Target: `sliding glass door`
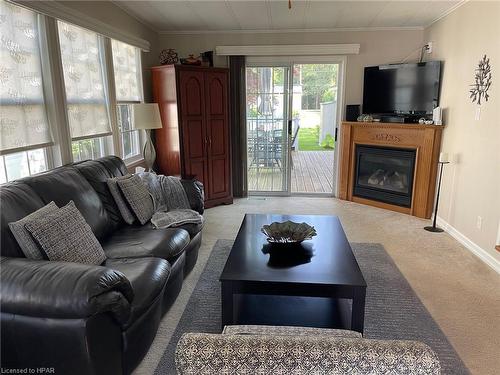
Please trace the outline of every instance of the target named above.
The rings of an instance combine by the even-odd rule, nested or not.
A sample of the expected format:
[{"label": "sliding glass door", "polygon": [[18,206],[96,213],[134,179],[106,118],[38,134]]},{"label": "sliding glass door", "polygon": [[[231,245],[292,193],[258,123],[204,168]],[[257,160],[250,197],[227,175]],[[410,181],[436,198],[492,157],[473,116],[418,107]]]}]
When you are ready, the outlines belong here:
[{"label": "sliding glass door", "polygon": [[288,110],[288,84],[289,68],[282,66],[260,66],[246,68],[247,157],[247,178],[249,191],[256,192],[266,192],[283,193],[288,192],[288,136],[287,132]]},{"label": "sliding glass door", "polygon": [[295,194],[322,194],[331,195],[334,190],[334,173],[335,135],[337,126],[338,94],[338,76],[339,64],[332,63],[328,64],[308,63],[306,64],[293,64],[291,107],[293,126],[291,150],[290,177],[290,193]]},{"label": "sliding glass door", "polygon": [[288,58],[287,62],[279,63],[280,58],[255,58],[249,60],[246,68],[247,138],[247,172],[248,190],[250,194],[288,195],[293,194],[322,195],[333,195],[335,190],[336,139],[340,118],[343,60],[328,62]]}]

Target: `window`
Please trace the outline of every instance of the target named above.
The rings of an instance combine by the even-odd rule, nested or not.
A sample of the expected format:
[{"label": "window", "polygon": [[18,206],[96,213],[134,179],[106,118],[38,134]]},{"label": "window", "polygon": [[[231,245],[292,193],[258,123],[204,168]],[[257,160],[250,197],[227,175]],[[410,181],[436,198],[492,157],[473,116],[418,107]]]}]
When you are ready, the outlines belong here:
[{"label": "window", "polygon": [[105,136],[107,137],[89,138],[72,142],[72,152],[74,162],[90,159],[96,159],[104,156],[109,154],[110,144],[112,140],[110,136]]},{"label": "window", "polygon": [[24,7],[0,0],[0,184],[44,171],[58,165],[115,154],[132,163],[139,159],[144,138],[142,130],[135,130],[131,120],[131,104],[143,102],[141,50],[136,47],[54,18],[31,11]]},{"label": "window", "polygon": [[121,134],[120,135],[121,139],[122,151],[124,159],[129,159],[137,156],[141,154],[141,143],[139,130],[134,130],[132,126],[131,115],[131,104],[120,104],[117,106],[118,118],[118,122]]},{"label": "window", "polygon": [[7,155],[0,156],[0,183],[3,183],[45,171],[48,169],[47,160],[47,150],[43,148],[33,150],[7,154]]},{"label": "window", "polygon": [[0,183],[48,170],[47,154],[45,147],[52,145],[52,138],[46,110],[42,72],[41,45],[39,16],[33,12],[17,6],[1,1],[0,6],[0,51],[1,55],[0,70],[0,109],[1,113],[0,122]]},{"label": "window", "polygon": [[113,67],[117,105],[117,118],[121,141],[122,155],[124,159],[128,159],[136,157],[141,154],[141,139],[139,130],[134,130],[131,118],[131,104],[142,102],[142,86],[140,56],[140,49],[115,40],[112,40]]},{"label": "window", "polygon": [[108,109],[109,108],[105,84],[106,80],[104,73],[104,53],[101,38],[95,33],[79,27],[58,21],[59,38],[67,105],[68,120],[72,142],[72,152],[74,161],[101,157],[112,153],[111,124]]}]

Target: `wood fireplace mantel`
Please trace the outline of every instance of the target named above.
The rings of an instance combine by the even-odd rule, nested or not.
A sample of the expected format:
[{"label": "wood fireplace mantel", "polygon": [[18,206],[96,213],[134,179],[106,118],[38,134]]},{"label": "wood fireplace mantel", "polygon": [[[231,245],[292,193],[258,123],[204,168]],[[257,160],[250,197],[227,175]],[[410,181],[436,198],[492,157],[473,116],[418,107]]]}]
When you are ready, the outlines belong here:
[{"label": "wood fireplace mantel", "polygon": [[[343,122],[341,128],[341,140],[339,182],[339,197],[342,199],[388,209],[424,218],[430,218],[433,210],[437,170],[442,131],[443,126],[412,124],[386,123],[372,122]],[[411,207],[405,207],[353,196],[354,179],[356,156],[356,144],[363,145],[382,146],[416,150],[415,170],[413,184],[413,191]]]}]

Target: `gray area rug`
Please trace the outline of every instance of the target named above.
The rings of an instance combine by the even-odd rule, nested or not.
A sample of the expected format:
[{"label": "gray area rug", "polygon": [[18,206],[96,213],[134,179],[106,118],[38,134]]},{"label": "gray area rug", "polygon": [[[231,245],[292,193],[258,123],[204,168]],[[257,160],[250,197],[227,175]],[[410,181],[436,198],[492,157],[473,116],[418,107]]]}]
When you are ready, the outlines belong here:
[{"label": "gray area rug", "polygon": [[[365,330],[364,334],[365,338],[418,340],[427,343],[439,356],[443,374],[470,374],[441,330],[383,247],[379,244],[353,243],[352,247],[368,286],[366,298],[365,317]],[[194,332],[220,333],[220,286],[218,280],[233,243],[231,240],[218,240],[213,249],[211,255],[171,339],[155,371],[155,375],[166,374],[175,374],[174,356],[176,344],[184,332]]]}]

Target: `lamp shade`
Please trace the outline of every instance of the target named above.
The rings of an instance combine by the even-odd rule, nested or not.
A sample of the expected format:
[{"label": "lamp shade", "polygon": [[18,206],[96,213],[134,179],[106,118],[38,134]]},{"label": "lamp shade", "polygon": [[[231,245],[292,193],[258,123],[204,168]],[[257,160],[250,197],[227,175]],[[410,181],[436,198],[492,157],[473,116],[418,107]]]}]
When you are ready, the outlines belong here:
[{"label": "lamp shade", "polygon": [[132,113],[133,125],[134,129],[157,129],[162,128],[161,118],[160,115],[159,108],[157,103],[143,103],[139,104],[134,104],[132,107]]}]

